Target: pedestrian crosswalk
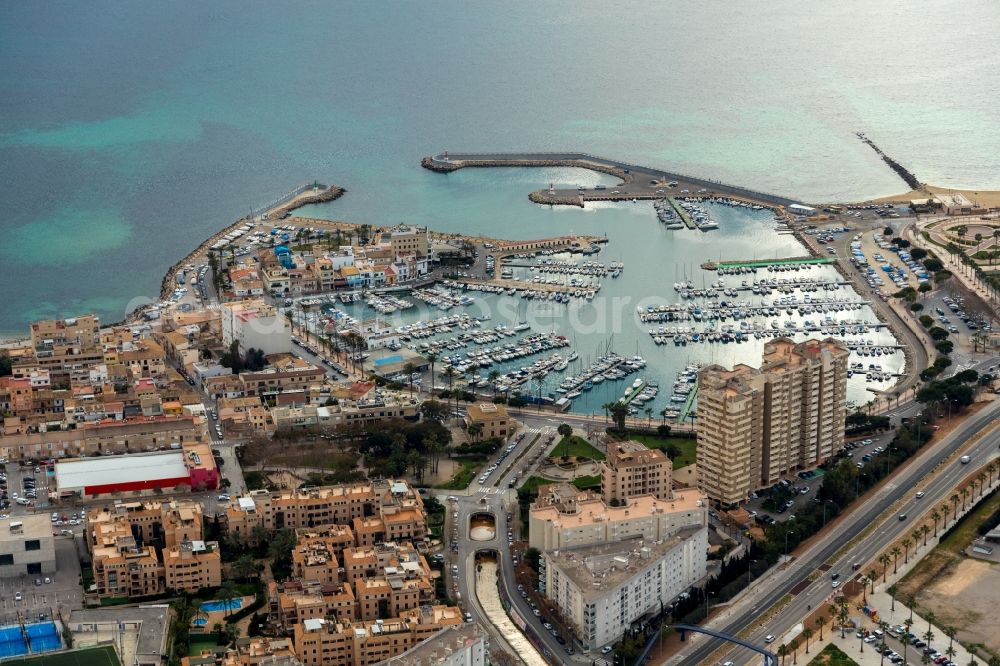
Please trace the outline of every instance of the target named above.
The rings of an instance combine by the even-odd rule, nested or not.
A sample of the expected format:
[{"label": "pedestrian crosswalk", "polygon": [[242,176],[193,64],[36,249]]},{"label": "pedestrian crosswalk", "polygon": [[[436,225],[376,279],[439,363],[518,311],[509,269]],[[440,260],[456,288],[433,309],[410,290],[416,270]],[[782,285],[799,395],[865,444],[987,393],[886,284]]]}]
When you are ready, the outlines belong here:
[{"label": "pedestrian crosswalk", "polygon": [[482,494],[499,494],[505,490],[501,488],[485,487],[480,487],[475,492]]}]

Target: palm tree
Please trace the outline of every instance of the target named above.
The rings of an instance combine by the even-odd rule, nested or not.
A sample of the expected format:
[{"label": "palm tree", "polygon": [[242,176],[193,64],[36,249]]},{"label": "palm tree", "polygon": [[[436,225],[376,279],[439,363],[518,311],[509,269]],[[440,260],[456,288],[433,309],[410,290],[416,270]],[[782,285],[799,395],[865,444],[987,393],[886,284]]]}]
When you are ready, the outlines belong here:
[{"label": "palm tree", "polygon": [[778,646],[777,652],[781,659],[781,666],[784,666],[785,660],[788,653],[788,647],[783,643]]},{"label": "palm tree", "polygon": [[904,538],[901,542],[904,548],[904,564],[908,564],[908,552],[909,548],[912,544],[909,538]]},{"label": "palm tree", "polygon": [[808,654],[809,652],[809,643],[814,634],[813,630],[808,627],[803,629],[802,634],[805,640],[805,653]]},{"label": "palm tree", "polygon": [[954,626],[946,626],[943,630],[944,634],[949,638],[949,649],[951,649],[953,645],[954,638],[958,632]]},{"label": "palm tree", "polygon": [[500,374],[495,368],[489,374],[488,378],[493,388],[493,394],[495,398],[497,394],[497,384]]},{"label": "palm tree", "polygon": [[960,498],[959,493],[953,493],[950,498],[953,504],[953,520],[957,520],[957,512],[958,502]]},{"label": "palm tree", "polygon": [[935,638],[935,634],[929,626],[927,631],[923,634],[922,639],[927,643],[927,647],[930,648],[931,646],[931,641]]},{"label": "palm tree", "polygon": [[651,428],[651,417],[653,412],[652,408],[648,407],[644,409],[644,411],[647,417],[647,428]]},{"label": "palm tree", "polygon": [[886,576],[887,572],[888,564],[891,558],[886,553],[882,553],[878,559],[883,568],[883,583],[886,583]]},{"label": "palm tree", "polygon": [[[987,469],[989,473],[989,485],[993,486],[993,475],[997,468],[997,464],[996,461],[992,461],[987,465]],[[996,233],[1000,233],[1000,229],[998,229]]]},{"label": "palm tree", "polygon": [[[913,622],[912,618],[907,618],[903,623],[906,629],[907,634],[909,634]],[[906,655],[908,646],[910,642],[909,640],[901,641],[904,648],[903,659],[903,663],[906,664]]]},{"label": "palm tree", "polygon": [[449,365],[444,369],[444,374],[448,382],[449,392],[449,397],[454,399],[453,382],[457,372],[453,366]]},{"label": "palm tree", "polygon": [[233,602],[238,595],[235,585],[232,581],[228,580],[227,579],[219,589],[219,595],[224,602],[225,610],[224,616],[228,617],[233,607]]},{"label": "palm tree", "polygon": [[821,611],[819,615],[815,618],[814,622],[819,629],[819,640],[823,642],[823,630],[826,623],[827,619],[826,613]]},{"label": "palm tree", "polygon": [[933,521],[934,525],[934,537],[937,538],[938,521],[940,520],[941,516],[937,509],[933,509],[930,515]]},{"label": "palm tree", "polygon": [[979,482],[979,497],[982,498],[984,487],[984,482],[986,478],[986,473],[981,471],[977,474],[977,479]]},{"label": "palm tree", "polygon": [[962,509],[964,514],[966,508],[966,501],[969,495],[968,487],[963,487],[960,492],[962,500]]},{"label": "palm tree", "polygon": [[434,391],[435,381],[435,365],[438,358],[437,352],[431,351],[426,354],[425,357],[429,364],[430,368],[431,392],[432,396]]},{"label": "palm tree", "polygon": [[947,501],[943,503],[941,508],[942,512],[942,517],[943,525],[942,529],[947,529],[948,514],[950,509]]},{"label": "palm tree", "polygon": [[797,650],[799,646],[799,642],[797,638],[794,638],[790,641],[789,646],[792,652],[793,658],[793,666],[797,663]]},{"label": "palm tree", "polygon": [[875,592],[875,582],[877,578],[877,573],[875,569],[873,569],[868,572],[868,579],[870,583],[871,587],[871,593],[874,594]]},{"label": "palm tree", "polygon": [[920,532],[923,538],[923,546],[926,547],[927,537],[931,530],[928,525],[925,524],[920,527]]},{"label": "palm tree", "polygon": [[408,390],[411,397],[413,393],[412,386],[413,388],[413,375],[417,367],[411,362],[406,362],[404,366],[403,370],[407,375]]},{"label": "palm tree", "polygon": [[894,569],[894,574],[896,574],[898,570],[898,555],[902,552],[898,546],[894,546],[890,551],[893,557]]}]

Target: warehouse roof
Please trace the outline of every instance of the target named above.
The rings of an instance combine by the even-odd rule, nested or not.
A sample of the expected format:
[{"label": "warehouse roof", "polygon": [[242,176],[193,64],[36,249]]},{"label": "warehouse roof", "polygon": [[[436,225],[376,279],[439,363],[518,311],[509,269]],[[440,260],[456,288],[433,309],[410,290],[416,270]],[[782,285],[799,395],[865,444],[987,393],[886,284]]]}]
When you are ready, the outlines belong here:
[{"label": "warehouse roof", "polygon": [[56,463],[55,475],[58,489],[72,489],[116,483],[125,483],[161,479],[171,479],[190,476],[184,461],[184,452],[168,452],[99,457]]}]

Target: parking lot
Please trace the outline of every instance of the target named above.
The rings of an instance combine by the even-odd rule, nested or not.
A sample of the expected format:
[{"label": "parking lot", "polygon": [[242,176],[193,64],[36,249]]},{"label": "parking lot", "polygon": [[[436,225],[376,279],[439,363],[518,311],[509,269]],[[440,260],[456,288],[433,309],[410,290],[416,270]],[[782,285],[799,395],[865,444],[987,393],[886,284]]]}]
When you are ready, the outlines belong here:
[{"label": "parking lot", "polygon": [[[774,488],[755,493],[747,503],[746,510],[759,522],[769,523],[787,520],[794,520],[795,512],[809,502],[819,502],[815,492],[822,480],[820,471],[805,471],[787,477]],[[870,437],[848,438],[844,455],[855,462],[861,469],[870,464],[878,464],[878,454],[875,449],[884,449],[891,440],[891,433]]]},{"label": "parking lot", "polygon": [[50,574],[24,575],[17,577],[0,579],[0,615],[6,620],[16,617],[16,613],[22,613],[26,620],[50,619],[61,611],[83,608],[83,595],[80,580],[81,569],[73,538],[60,537],[55,539],[56,571]]}]

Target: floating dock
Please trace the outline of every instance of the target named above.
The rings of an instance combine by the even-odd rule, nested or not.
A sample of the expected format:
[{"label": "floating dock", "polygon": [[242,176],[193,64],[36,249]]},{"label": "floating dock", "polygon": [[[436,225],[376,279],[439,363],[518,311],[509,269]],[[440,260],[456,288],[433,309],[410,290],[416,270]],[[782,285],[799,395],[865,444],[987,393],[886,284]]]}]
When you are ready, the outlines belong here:
[{"label": "floating dock", "polygon": [[836,259],[832,257],[810,257],[798,257],[783,259],[744,260],[722,261],[717,262],[709,261],[702,264],[701,267],[706,270],[711,270],[739,268],[766,268],[772,266],[820,265],[835,263]]}]

